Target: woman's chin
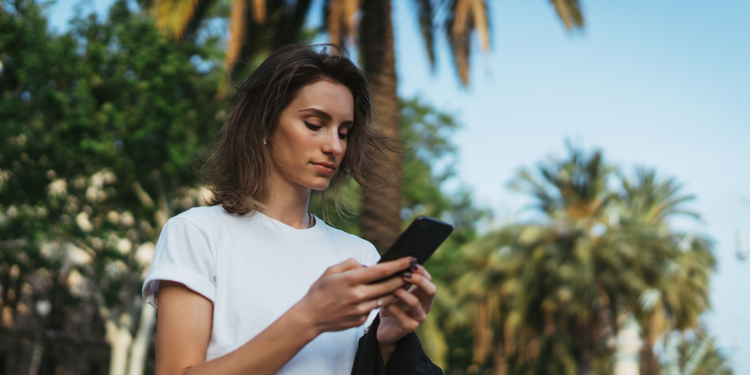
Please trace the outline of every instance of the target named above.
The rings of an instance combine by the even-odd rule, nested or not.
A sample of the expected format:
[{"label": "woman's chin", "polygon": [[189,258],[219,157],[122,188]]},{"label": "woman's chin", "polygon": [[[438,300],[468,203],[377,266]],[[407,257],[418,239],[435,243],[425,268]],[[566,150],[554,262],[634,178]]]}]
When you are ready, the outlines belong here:
[{"label": "woman's chin", "polygon": [[326,179],[327,180],[321,181],[322,180],[315,181],[308,185],[308,186],[311,190],[320,191],[326,190],[330,185],[330,180]]}]

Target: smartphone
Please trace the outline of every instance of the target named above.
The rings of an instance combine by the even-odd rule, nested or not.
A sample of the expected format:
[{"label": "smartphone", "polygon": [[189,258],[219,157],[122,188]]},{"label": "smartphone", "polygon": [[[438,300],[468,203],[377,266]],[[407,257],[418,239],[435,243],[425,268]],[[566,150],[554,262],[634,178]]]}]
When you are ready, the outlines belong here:
[{"label": "smartphone", "polygon": [[451,233],[453,229],[451,225],[438,220],[423,216],[418,216],[397,239],[394,243],[382,257],[380,263],[408,256],[417,258],[418,264],[424,264],[429,258]]}]

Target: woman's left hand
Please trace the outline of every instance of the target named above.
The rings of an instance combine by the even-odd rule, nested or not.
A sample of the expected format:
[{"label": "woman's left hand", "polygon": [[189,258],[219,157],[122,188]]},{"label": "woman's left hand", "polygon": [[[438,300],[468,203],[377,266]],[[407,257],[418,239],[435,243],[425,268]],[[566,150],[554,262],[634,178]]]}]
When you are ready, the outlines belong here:
[{"label": "woman's left hand", "polygon": [[431,281],[431,276],[422,266],[415,264],[416,266],[408,270],[402,276],[407,284],[414,284],[409,290],[399,289],[392,294],[396,297],[389,305],[380,308],[380,323],[378,327],[377,336],[385,362],[386,362],[396,345],[397,341],[412,332],[426,320],[426,315],[430,312],[436,292],[436,287]]}]

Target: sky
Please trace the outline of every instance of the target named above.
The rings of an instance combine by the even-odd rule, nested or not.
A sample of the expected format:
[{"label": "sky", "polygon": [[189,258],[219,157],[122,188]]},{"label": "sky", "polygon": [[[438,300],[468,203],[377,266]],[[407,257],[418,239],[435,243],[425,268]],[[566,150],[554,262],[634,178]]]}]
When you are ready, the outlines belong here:
[{"label": "sky", "polygon": [[705,216],[701,222],[683,219],[674,226],[707,235],[714,240],[719,272],[711,280],[712,311],[704,316],[711,332],[717,336],[718,346],[730,359],[737,375],[750,375],[750,261],[740,262],[736,255],[736,234],[739,229],[747,240],[750,235],[750,52],[747,42],[750,37],[750,2],[721,0],[676,2],[661,0],[617,2],[604,0],[584,2],[586,29],[567,34],[548,2],[539,0],[517,1],[491,1],[493,51],[488,55],[474,54],[469,88],[460,86],[446,47],[439,49],[437,68],[431,73],[417,28],[411,2],[397,2],[396,25],[399,94],[405,97],[417,96],[445,111],[456,114],[463,128],[454,139],[460,151],[457,181],[473,189],[477,202],[493,208],[499,219],[506,220],[519,216],[529,199],[506,188],[521,167],[531,168],[551,156],[564,157],[566,138],[588,150],[602,149],[606,159],[626,170],[638,165],[653,167],[664,176],[672,176],[684,184],[683,193],[697,196],[689,207]]},{"label": "sky", "polygon": [[[452,139],[458,147],[457,177],[451,183],[452,188],[462,185],[471,189],[479,205],[493,209],[499,222],[522,216],[528,199],[506,187],[521,167],[530,168],[550,157],[564,157],[566,138],[587,150],[602,149],[607,160],[628,171],[637,165],[655,167],[662,176],[672,176],[684,184],[682,192],[697,197],[687,206],[704,215],[700,222],[684,219],[673,224],[680,229],[699,232],[713,239],[719,269],[712,279],[711,310],[704,318],[721,351],[729,357],[737,375],[750,375],[750,259],[743,262],[736,257],[738,231],[744,234],[746,249],[750,243],[750,34],[750,2],[743,0],[684,1],[650,0],[613,1],[595,0],[582,2],[587,25],[582,31],[566,32],[547,0],[491,0],[492,50],[488,55],[477,52],[472,56],[469,87],[461,87],[443,38],[438,38],[437,66],[431,70],[419,35],[412,1],[393,1],[399,95],[406,98],[417,97],[456,117],[463,126]],[[59,0],[49,11],[52,27],[63,31],[77,1]],[[112,0],[85,1],[83,10],[105,13]]]}]

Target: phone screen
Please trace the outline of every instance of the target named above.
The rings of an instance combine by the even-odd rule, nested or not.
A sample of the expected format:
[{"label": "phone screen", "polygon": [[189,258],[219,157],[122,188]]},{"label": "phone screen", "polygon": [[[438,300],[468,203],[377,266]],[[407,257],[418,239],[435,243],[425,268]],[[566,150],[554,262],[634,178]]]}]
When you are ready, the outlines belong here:
[{"label": "phone screen", "polygon": [[449,236],[453,229],[451,225],[438,220],[423,216],[419,216],[410,225],[398,238],[385,254],[381,258],[380,262],[384,262],[404,257],[411,256],[417,258],[419,264],[424,264],[434,252],[445,240]]}]

